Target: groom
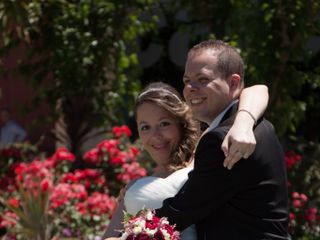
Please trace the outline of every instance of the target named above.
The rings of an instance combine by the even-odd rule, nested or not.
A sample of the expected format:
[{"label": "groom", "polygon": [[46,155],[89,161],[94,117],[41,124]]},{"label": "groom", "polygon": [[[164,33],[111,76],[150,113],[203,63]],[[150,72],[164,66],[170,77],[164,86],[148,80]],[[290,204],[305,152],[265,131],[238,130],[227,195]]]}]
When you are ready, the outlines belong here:
[{"label": "groom", "polygon": [[283,152],[272,125],[266,119],[259,119],[254,130],[257,143],[254,153],[246,160],[241,161],[230,171],[223,167],[224,155],[220,147],[224,137],[230,128],[237,113],[252,114],[244,109],[237,109],[237,100],[244,85],[244,66],[243,61],[236,50],[224,42],[209,40],[196,45],[189,51],[183,79],[184,83],[184,96],[187,103],[191,108],[195,117],[199,120],[206,123],[210,126],[199,141],[195,154],[194,170],[189,174],[189,179],[175,197],[166,199],[163,203],[163,207],[156,210],[156,216],[167,216],[169,221],[176,224],[178,230],[182,230],[192,224],[196,224],[198,240],[231,239],[249,240],[268,239],[289,239],[287,231],[288,223],[288,210],[286,176]]}]

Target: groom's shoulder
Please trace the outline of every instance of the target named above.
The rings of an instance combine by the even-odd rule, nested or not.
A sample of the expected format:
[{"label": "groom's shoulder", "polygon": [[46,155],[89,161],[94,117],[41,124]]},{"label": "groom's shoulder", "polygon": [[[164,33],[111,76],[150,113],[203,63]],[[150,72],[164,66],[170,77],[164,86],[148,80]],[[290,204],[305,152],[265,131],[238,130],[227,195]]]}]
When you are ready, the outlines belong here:
[{"label": "groom's shoulder", "polygon": [[210,129],[206,130],[204,134],[202,136],[199,141],[199,144],[202,144],[216,142],[222,142],[224,138],[228,132],[230,128],[230,126],[223,126],[221,127],[219,126],[213,129]]},{"label": "groom's shoulder", "polygon": [[262,118],[258,120],[256,125],[254,127],[254,131],[256,132],[260,130],[260,131],[264,131],[267,130],[272,132],[275,133],[275,129],[273,123],[267,119],[263,117],[264,118]]}]

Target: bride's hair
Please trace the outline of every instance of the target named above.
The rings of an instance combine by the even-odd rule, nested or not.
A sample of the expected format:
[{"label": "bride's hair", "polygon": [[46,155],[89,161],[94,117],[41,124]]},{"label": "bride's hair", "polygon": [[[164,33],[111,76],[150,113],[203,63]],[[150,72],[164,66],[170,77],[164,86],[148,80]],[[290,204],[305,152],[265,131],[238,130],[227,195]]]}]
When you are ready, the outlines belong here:
[{"label": "bride's hair", "polygon": [[135,115],[137,118],[137,110],[139,106],[143,103],[147,102],[152,103],[164,109],[171,114],[174,118],[178,120],[180,126],[181,136],[181,140],[178,145],[176,151],[173,151],[171,157],[170,166],[169,166],[171,170],[177,170],[187,166],[191,161],[196,142],[199,136],[199,124],[192,116],[191,110],[187,104],[183,101],[180,95],[174,88],[169,85],[162,82],[155,82],[150,84],[145,88],[141,92],[138,96],[136,100],[135,107]]}]

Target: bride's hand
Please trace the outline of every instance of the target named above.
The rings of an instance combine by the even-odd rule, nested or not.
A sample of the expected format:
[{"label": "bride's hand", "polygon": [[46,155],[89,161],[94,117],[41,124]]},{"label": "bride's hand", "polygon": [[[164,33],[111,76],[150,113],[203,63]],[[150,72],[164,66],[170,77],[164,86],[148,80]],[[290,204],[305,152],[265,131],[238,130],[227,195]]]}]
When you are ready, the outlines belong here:
[{"label": "bride's hand", "polygon": [[234,124],[229,131],[224,139],[221,147],[226,157],[223,164],[229,169],[231,169],[235,163],[239,161],[242,158],[248,158],[253,152],[255,148],[256,144],[256,140],[253,133],[253,127],[255,123],[252,118],[245,112],[238,112]]}]

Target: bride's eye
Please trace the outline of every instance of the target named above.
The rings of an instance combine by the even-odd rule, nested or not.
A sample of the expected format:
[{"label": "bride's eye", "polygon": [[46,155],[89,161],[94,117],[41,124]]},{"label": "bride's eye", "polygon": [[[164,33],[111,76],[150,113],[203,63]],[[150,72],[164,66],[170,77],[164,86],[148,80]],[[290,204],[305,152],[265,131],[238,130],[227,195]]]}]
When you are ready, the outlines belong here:
[{"label": "bride's eye", "polygon": [[151,128],[147,125],[143,125],[141,126],[140,127],[140,131],[146,131],[150,129]]},{"label": "bride's eye", "polygon": [[171,122],[169,121],[164,121],[160,122],[160,125],[158,126],[163,127],[170,126],[171,124]]}]

